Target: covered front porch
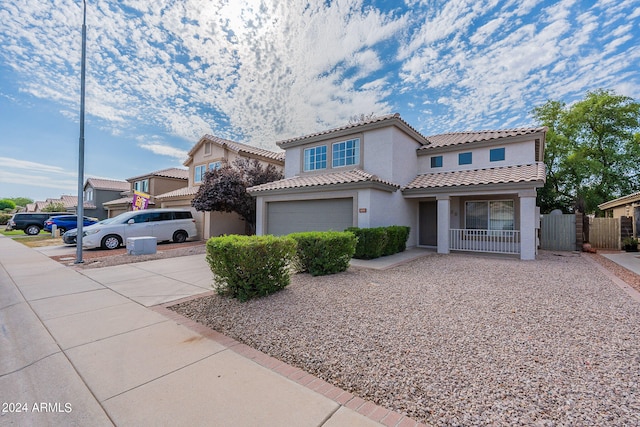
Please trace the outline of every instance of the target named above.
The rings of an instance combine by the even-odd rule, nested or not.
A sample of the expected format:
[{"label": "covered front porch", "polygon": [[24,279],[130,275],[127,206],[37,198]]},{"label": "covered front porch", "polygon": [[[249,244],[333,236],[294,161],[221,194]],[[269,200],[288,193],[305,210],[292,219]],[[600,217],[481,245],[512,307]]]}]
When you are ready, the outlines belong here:
[{"label": "covered front porch", "polygon": [[496,192],[468,194],[440,194],[429,197],[421,197],[417,199],[418,217],[417,231],[418,235],[418,246],[437,249],[438,253],[446,254],[455,251],[475,252],[517,255],[523,260],[534,260],[537,252],[537,231],[539,224],[535,200],[536,190],[522,190],[511,193],[500,193]]}]

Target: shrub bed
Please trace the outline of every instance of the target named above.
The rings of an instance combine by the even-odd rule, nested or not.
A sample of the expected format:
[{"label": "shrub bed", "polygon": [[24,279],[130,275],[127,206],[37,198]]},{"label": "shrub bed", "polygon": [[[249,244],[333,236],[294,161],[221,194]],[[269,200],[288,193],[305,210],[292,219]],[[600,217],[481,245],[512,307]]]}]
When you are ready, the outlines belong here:
[{"label": "shrub bed", "polygon": [[297,248],[296,267],[299,272],[308,272],[313,276],[332,274],[344,271],[349,267],[349,262],[355,253],[357,240],[355,235],[350,232],[343,232],[328,231],[324,232],[309,232],[293,233],[288,236],[292,238],[297,242]]},{"label": "shrub bed", "polygon": [[409,236],[410,227],[402,226],[390,226],[386,227],[366,228],[351,227],[346,230],[356,235],[358,239],[355,253],[353,257],[359,259],[372,259],[401,252],[406,249],[406,242]]},{"label": "shrub bed", "polygon": [[265,296],[280,290],[290,284],[290,266],[296,254],[296,241],[289,237],[229,235],[211,238],[207,241],[207,252],[206,259],[216,279],[216,291],[220,294],[230,296],[241,301],[246,301],[253,298]]}]

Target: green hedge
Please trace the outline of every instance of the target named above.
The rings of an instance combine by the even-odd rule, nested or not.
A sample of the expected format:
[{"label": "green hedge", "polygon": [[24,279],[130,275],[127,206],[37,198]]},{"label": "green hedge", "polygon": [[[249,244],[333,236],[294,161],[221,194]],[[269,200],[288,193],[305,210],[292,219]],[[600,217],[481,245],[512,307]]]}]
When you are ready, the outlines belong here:
[{"label": "green hedge", "polygon": [[11,214],[0,213],[0,225],[5,225],[8,223],[9,219],[11,219],[13,215]]},{"label": "green hedge", "polygon": [[387,241],[385,247],[383,251],[383,255],[391,255],[397,253],[402,252],[406,250],[406,243],[408,239],[410,231],[410,227],[404,226],[399,226],[395,225],[393,226],[384,227],[387,234]]},{"label": "green hedge", "polygon": [[350,227],[345,230],[354,234],[358,239],[354,256],[354,258],[361,259],[372,259],[380,257],[383,254],[387,239],[387,235],[382,227],[374,228],[364,228]]},{"label": "green hedge", "polygon": [[366,228],[351,227],[346,230],[356,235],[358,241],[355,253],[353,257],[359,259],[372,259],[401,252],[406,249],[406,242],[409,236],[410,227],[402,226],[390,226],[386,227]]},{"label": "green hedge", "polygon": [[280,290],[290,284],[290,265],[296,254],[296,241],[288,237],[262,236],[250,236],[230,235],[211,238],[207,241],[207,252],[206,259],[216,279],[218,293],[245,301],[257,297],[265,296]]},{"label": "green hedge", "polygon": [[294,233],[287,235],[297,241],[297,270],[300,272],[308,272],[313,276],[332,274],[344,271],[349,267],[349,262],[355,252],[357,239],[353,233],[347,232],[325,231],[327,232],[308,232]]}]

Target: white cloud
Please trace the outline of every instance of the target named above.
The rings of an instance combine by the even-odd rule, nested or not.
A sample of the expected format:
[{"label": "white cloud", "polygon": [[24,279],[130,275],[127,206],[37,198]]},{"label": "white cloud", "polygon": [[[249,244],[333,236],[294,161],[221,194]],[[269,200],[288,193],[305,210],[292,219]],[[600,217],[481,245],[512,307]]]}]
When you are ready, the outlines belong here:
[{"label": "white cloud", "polygon": [[158,155],[167,156],[177,159],[182,162],[182,161],[186,160],[188,153],[186,150],[182,150],[160,143],[151,142],[149,143],[142,143],[138,146],[153,153]]}]

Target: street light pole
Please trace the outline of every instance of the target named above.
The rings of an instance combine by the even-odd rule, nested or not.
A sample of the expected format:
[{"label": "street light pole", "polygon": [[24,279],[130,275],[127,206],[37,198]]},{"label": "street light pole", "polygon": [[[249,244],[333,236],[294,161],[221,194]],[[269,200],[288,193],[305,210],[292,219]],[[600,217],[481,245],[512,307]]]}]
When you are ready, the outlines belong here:
[{"label": "street light pole", "polygon": [[77,214],[76,260],[75,263],[78,264],[83,263],[83,255],[82,251],[83,237],[84,207],[84,143],[85,145],[84,134],[85,104],[85,85],[86,51],[86,0],[83,0],[83,14],[82,37],[81,78],[80,122],[79,152],[78,171],[78,198],[76,214]]}]

